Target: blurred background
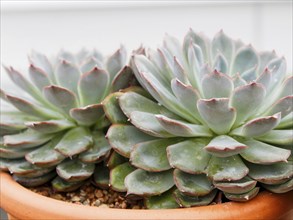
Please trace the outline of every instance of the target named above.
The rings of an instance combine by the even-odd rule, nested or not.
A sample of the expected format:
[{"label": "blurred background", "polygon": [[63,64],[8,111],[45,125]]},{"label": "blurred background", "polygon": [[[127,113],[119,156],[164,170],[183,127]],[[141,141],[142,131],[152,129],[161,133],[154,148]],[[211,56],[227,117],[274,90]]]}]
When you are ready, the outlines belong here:
[{"label": "blurred background", "polygon": [[[143,41],[145,46],[156,48],[161,42],[166,32],[182,40],[189,28],[199,32],[205,32],[211,39],[216,32],[223,29],[225,33],[234,38],[240,38],[246,43],[250,43],[258,50],[271,50],[275,49],[278,55],[284,55],[288,63],[288,70],[292,72],[292,0],[284,1],[280,0],[228,1],[205,1],[1,1],[1,64],[12,65],[26,74],[28,65],[27,54],[33,49],[48,55],[54,55],[62,48],[76,53],[80,48],[96,48],[104,54],[113,53],[122,42],[130,53],[133,48],[138,48]],[[12,90],[11,83],[1,67],[1,86],[8,90]],[[1,219],[5,217],[1,215]]]}]

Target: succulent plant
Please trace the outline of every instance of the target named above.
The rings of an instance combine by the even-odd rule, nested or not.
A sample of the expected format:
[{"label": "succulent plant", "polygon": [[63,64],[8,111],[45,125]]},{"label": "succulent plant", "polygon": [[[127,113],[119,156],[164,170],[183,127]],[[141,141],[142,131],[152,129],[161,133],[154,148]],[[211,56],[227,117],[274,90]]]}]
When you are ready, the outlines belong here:
[{"label": "succulent plant", "polygon": [[211,40],[200,33],[196,33],[191,30],[187,33],[182,46],[177,39],[167,35],[162,46],[157,51],[149,49],[146,54],[134,54],[130,63],[138,81],[151,95],[128,91],[119,97],[119,105],[132,124],[114,124],[108,130],[107,137],[112,148],[119,154],[129,160],[111,170],[110,183],[113,188],[127,192],[128,196],[145,198],[147,208],[168,208],[207,205],[213,201],[218,192],[222,192],[227,199],[235,201],[248,201],[257,195],[261,186],[277,194],[293,190],[293,179],[292,148],[293,142],[292,129],[293,125],[292,100],[293,77],[287,74],[285,58],[277,56],[275,52],[258,52],[250,45],[245,45],[240,41],[233,40],[221,31]]},{"label": "succulent plant", "polygon": [[[51,180],[54,188],[59,191],[70,191],[80,186],[83,182],[94,174],[99,176],[95,178],[97,184],[106,185],[103,177],[108,175],[105,166],[100,164],[110,155],[110,147],[105,137],[104,131],[110,124],[112,119],[105,115],[103,104],[115,101],[115,92],[135,82],[133,72],[127,64],[126,50],[122,47],[109,57],[105,59],[97,50],[89,51],[83,50],[76,54],[62,51],[50,61],[45,55],[33,51],[29,59],[30,63],[29,72],[30,80],[12,67],[4,67],[12,81],[26,93],[18,92],[14,96],[1,90],[1,98],[10,105],[2,105],[1,117],[0,162],[2,170],[9,170],[17,181],[26,186],[36,186]],[[109,98],[104,98],[109,94]]]}]

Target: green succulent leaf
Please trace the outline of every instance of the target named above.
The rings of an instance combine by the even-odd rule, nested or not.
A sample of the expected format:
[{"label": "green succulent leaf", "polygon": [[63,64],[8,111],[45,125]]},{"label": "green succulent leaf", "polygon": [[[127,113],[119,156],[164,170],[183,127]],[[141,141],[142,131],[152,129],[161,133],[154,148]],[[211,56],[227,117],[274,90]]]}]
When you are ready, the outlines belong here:
[{"label": "green succulent leaf", "polygon": [[225,57],[224,57],[222,53],[219,52],[217,56],[216,56],[214,61],[213,68],[214,69],[219,72],[227,74],[228,72],[228,62]]},{"label": "green succulent leaf", "polygon": [[282,98],[273,104],[272,107],[264,114],[268,115],[277,114],[275,113],[281,112],[281,117],[283,118],[289,114],[293,111],[293,95],[289,95],[291,96],[286,96]]},{"label": "green succulent leaf", "polygon": [[145,206],[149,209],[170,209],[179,208],[179,204],[176,201],[173,195],[174,190],[173,188],[169,190],[160,195],[156,196],[149,197],[145,199]]},{"label": "green succulent leaf", "polygon": [[1,142],[2,137],[0,140],[0,152],[1,158],[14,159],[22,158],[28,153],[32,151],[32,149],[30,148],[21,148],[5,147],[2,141]]},{"label": "green succulent leaf", "polygon": [[212,191],[213,187],[212,183],[207,177],[205,174],[191,174],[183,172],[175,168],[174,173],[174,181],[178,189],[184,194],[192,196],[203,196],[208,194]]},{"label": "green succulent leaf", "polygon": [[169,170],[171,167],[168,160],[166,150],[167,147],[176,143],[180,140],[178,139],[157,139],[159,140],[154,140],[140,143],[136,144],[131,152],[130,158],[131,164],[137,167],[147,171],[154,172],[160,172],[165,170]]},{"label": "green succulent leaf", "polygon": [[103,101],[103,106],[105,113],[107,117],[113,124],[116,123],[126,124],[127,123],[127,119],[126,117],[119,106],[119,98],[124,94],[120,92],[116,92],[108,95]]},{"label": "green succulent leaf", "polygon": [[262,73],[256,80],[256,82],[262,84],[266,89],[267,91],[269,87],[270,87],[272,79],[272,74],[271,72],[267,67]]},{"label": "green succulent leaf", "polygon": [[40,186],[44,184],[52,179],[56,176],[56,173],[54,172],[50,172],[43,175],[35,177],[27,177],[14,175],[12,176],[15,181],[26,187],[35,187]]},{"label": "green succulent leaf", "polygon": [[142,132],[135,127],[133,126],[127,125],[123,125],[115,124],[110,127],[106,135],[110,144],[112,148],[120,154],[128,158],[129,158],[134,145],[142,142],[149,141],[154,139],[154,137],[148,135]]},{"label": "green succulent leaf", "polygon": [[[189,79],[188,81],[187,75],[182,66],[179,62],[179,61],[176,56],[174,56],[173,71],[174,71],[173,73],[175,77],[175,79],[181,82],[183,83],[181,84],[189,84]],[[172,82],[174,80],[173,78]]]},{"label": "green succulent leaf", "polygon": [[110,75],[110,79],[112,82],[112,80],[116,75],[124,66],[126,62],[126,58],[127,54],[126,55],[126,50],[122,45],[113,55],[109,57],[106,63],[106,66],[108,71]]},{"label": "green succulent leaf", "polygon": [[290,179],[286,182],[285,183],[270,185],[272,184],[262,184],[263,187],[268,190],[275,193],[285,193],[290,191],[293,190],[293,178]]},{"label": "green succulent leaf", "polygon": [[68,131],[63,137],[60,142],[53,148],[62,154],[67,157],[71,157],[74,155],[78,154],[87,150],[91,147],[93,143],[93,139],[90,132],[87,128],[81,127],[77,127]]},{"label": "green succulent leaf", "polygon": [[202,99],[198,100],[197,104],[198,110],[201,116],[210,129],[214,131],[215,133],[220,134],[225,134],[230,131],[231,128],[235,120],[236,116],[236,112],[234,108],[230,108],[229,105],[229,99],[227,98],[218,98],[216,99]]},{"label": "green succulent leaf", "polygon": [[89,163],[95,163],[100,161],[103,157],[104,156],[108,154],[111,148],[103,133],[99,131],[96,131],[92,133],[93,142],[94,142],[92,146],[86,151],[81,153],[78,157],[82,162]]},{"label": "green succulent leaf", "polygon": [[230,137],[226,135],[219,135],[221,136],[217,136],[211,140],[211,142],[205,147],[203,148],[213,155],[217,156],[218,157],[227,157],[232,156],[244,151],[247,147],[245,144],[241,143]]},{"label": "green succulent leaf", "polygon": [[28,57],[31,64],[35,66],[35,67],[44,71],[49,77],[52,82],[55,83],[55,77],[54,75],[52,66],[49,61],[47,57],[44,55],[35,51],[32,51],[29,57]]},{"label": "green succulent leaf", "polygon": [[204,76],[201,82],[203,94],[206,99],[217,98],[226,98],[230,97],[230,93],[231,94],[234,87],[233,83],[229,76],[226,75],[215,70],[211,73]]},{"label": "green succulent leaf", "polygon": [[293,141],[292,130],[273,130],[266,133],[267,134],[257,137],[256,138],[256,139],[270,144],[284,145],[288,145],[293,144]]},{"label": "green succulent leaf", "polygon": [[43,89],[43,93],[46,99],[51,103],[57,107],[63,112],[67,114],[69,114],[70,109],[75,108],[78,106],[78,101],[76,95],[72,92],[71,91],[59,86],[51,85],[52,86],[48,86]]},{"label": "green succulent leaf", "polygon": [[[55,72],[55,74],[57,81],[60,86],[65,88],[76,94],[77,94],[77,87],[79,78],[81,74],[81,73],[77,66],[65,60],[61,60],[57,65]],[[60,58],[63,59],[64,59],[64,57]]]},{"label": "green succulent leaf", "polygon": [[258,193],[260,188],[258,187],[256,187],[254,188],[248,192],[241,194],[235,194],[224,192],[225,197],[229,199],[230,200],[239,202],[243,202],[253,199]]},{"label": "green succulent leaf", "polygon": [[176,168],[188,173],[195,174],[204,173],[207,166],[211,157],[210,154],[203,150],[204,147],[209,143],[209,139],[198,138],[194,138],[196,139],[191,139],[177,143],[178,144],[171,145],[167,147],[167,154],[170,165],[174,168]]},{"label": "green succulent leaf", "polygon": [[6,97],[9,102],[20,111],[34,117],[50,119],[48,118],[60,118],[60,114],[54,112],[48,109],[46,109],[23,99],[13,96],[6,94]]},{"label": "green succulent leaf", "polygon": [[213,190],[212,192],[207,195],[203,196],[189,196],[182,193],[178,190],[174,190],[176,191],[173,193],[177,202],[179,203],[181,207],[190,208],[188,207],[198,206],[202,206],[209,205],[214,199],[217,193],[217,190]]},{"label": "green succulent leaf", "polygon": [[52,180],[52,186],[55,191],[60,192],[71,192],[76,190],[85,183],[83,181],[77,182],[69,182],[64,180],[58,176]]},{"label": "green succulent leaf", "polygon": [[103,65],[101,60],[94,56],[89,57],[82,65],[81,68],[81,72],[84,73],[90,72],[92,70],[96,67],[101,68],[103,68]]},{"label": "green succulent leaf", "polygon": [[121,70],[114,78],[112,82],[111,88],[112,86],[112,91],[115,92],[128,87],[129,86],[133,83],[135,82],[135,80],[132,69],[128,66],[124,66]]},{"label": "green succulent leaf", "polygon": [[293,125],[293,112],[290,113],[282,119],[281,120],[279,124],[276,128],[277,129],[289,128],[291,127],[292,129]]},{"label": "green succulent leaf", "polygon": [[126,192],[127,190],[124,183],[125,177],[130,173],[134,171],[135,169],[134,167],[130,165],[131,164],[127,162],[117,166],[110,171],[110,184],[112,189],[119,192]]},{"label": "green succulent leaf", "polygon": [[165,138],[169,137],[173,137],[175,136],[171,134],[160,124],[156,118],[156,115],[149,113],[137,111],[135,111],[130,114],[130,122],[136,127],[142,131],[152,136]]},{"label": "green succulent leaf", "polygon": [[242,142],[249,147],[240,154],[246,160],[252,163],[259,164],[270,164],[280,162],[286,162],[289,157],[291,153],[291,151],[286,149],[279,148],[265,143],[251,139],[252,140],[247,140]]},{"label": "green succulent leaf", "polygon": [[80,79],[78,83],[78,87],[79,95],[82,105],[89,105],[95,103],[99,103],[103,100],[106,95],[108,91],[109,80],[109,74],[105,71],[96,67],[94,67],[91,71],[84,73],[80,78]]},{"label": "green succulent leaf", "polygon": [[20,158],[14,159],[9,159],[0,157],[0,171],[10,172],[9,171],[8,167],[9,169],[9,167],[15,165],[13,164],[18,164],[24,162],[25,160],[23,158],[19,159]]},{"label": "green succulent leaf", "polygon": [[28,129],[23,132],[18,134],[11,135],[7,135],[3,137],[4,139],[4,144],[5,146],[21,148],[31,148],[42,145],[43,144],[50,140],[53,136],[52,134],[42,134],[38,132],[34,131],[30,129]]},{"label": "green succulent leaf", "polygon": [[265,69],[266,67],[267,69],[268,64],[277,57],[276,53],[273,49],[273,51],[269,51],[261,52],[259,53],[260,61],[260,65],[259,63],[260,68],[259,68],[261,71]]},{"label": "green succulent leaf", "polygon": [[259,65],[259,58],[256,52],[255,51],[252,47],[253,46],[246,46],[248,47],[243,47],[237,51],[236,55],[235,56],[232,70],[231,74],[236,74],[237,72],[241,74],[247,70]]},{"label": "green succulent leaf", "polygon": [[262,84],[261,84],[253,82],[252,83],[239,87],[235,89],[232,95],[231,101],[231,105],[235,108],[237,113],[237,117],[235,122],[235,126],[236,126],[242,123],[254,113],[258,110],[257,109],[262,103],[264,99],[265,95],[265,90]]},{"label": "green succulent leaf", "polygon": [[257,77],[257,68],[259,67],[256,66],[252,67],[252,68],[245,71],[241,74],[241,77],[247,82],[253,82]]},{"label": "green succulent leaf", "polygon": [[150,196],[159,195],[167,191],[173,187],[174,185],[172,170],[169,170],[161,172],[149,172],[139,169],[138,169],[127,175],[127,176],[125,180],[125,185],[127,189],[127,194],[134,194],[144,196]]},{"label": "green succulent leaf", "polygon": [[41,92],[43,88],[50,85],[51,83],[51,82],[46,72],[43,71],[43,70],[36,67],[32,64],[31,64],[29,68],[29,75],[31,79],[35,85]]},{"label": "green succulent leaf", "polygon": [[80,125],[85,126],[89,126],[95,124],[104,114],[103,104],[93,104],[80,108],[74,108],[70,109],[70,116]]},{"label": "green succulent leaf", "polygon": [[110,170],[121,164],[122,164],[128,161],[128,158],[125,157],[120,155],[120,154],[115,151],[112,151],[110,154],[110,155],[107,161],[106,165]]},{"label": "green succulent leaf", "polygon": [[61,119],[59,120],[39,121],[29,121],[25,123],[26,126],[31,129],[41,133],[46,134],[54,133],[62,131],[76,126],[74,123],[65,119]]},{"label": "green succulent leaf", "polygon": [[224,56],[226,59],[231,60],[234,50],[234,44],[233,40],[229,37],[221,30],[221,31],[216,34],[213,39],[211,45],[212,49],[212,53],[215,58],[220,51]]},{"label": "green succulent leaf", "polygon": [[65,180],[69,182],[73,182],[82,181],[90,177],[94,172],[95,168],[95,164],[93,163],[84,163],[77,159],[72,159],[74,160],[67,160],[60,163],[56,168],[56,170],[59,176],[60,177]]},{"label": "green succulent leaf", "polygon": [[109,187],[110,181],[110,172],[108,168],[100,164],[98,165],[97,165],[95,170],[94,172],[94,176],[93,180],[94,184],[103,189],[107,189]]},{"label": "green succulent leaf", "polygon": [[60,153],[54,150],[55,147],[61,139],[62,135],[59,135],[55,137],[52,140],[41,147],[38,148],[25,155],[26,160],[30,162],[30,163],[40,167],[51,167],[58,164],[66,158]]},{"label": "green succulent leaf", "polygon": [[282,90],[280,95],[279,96],[280,98],[288,96],[293,95],[293,76],[292,76],[290,77],[289,77],[283,82],[282,86]]},{"label": "green succulent leaf", "polygon": [[213,181],[232,181],[239,180],[246,176],[248,174],[249,170],[238,155],[233,155],[235,156],[225,157],[218,157],[212,156],[212,157],[207,168],[207,172],[209,177],[211,177]]},{"label": "green succulent leaf", "polygon": [[246,176],[246,177],[243,178],[239,180],[230,182],[228,181],[214,181],[213,184],[215,187],[222,191],[226,193],[235,194],[243,194],[248,192],[255,188],[257,181],[254,180]]},{"label": "green succulent leaf", "polygon": [[188,137],[211,137],[212,135],[211,131],[206,127],[201,125],[197,125],[178,120],[172,119],[167,117],[163,115],[156,115],[155,117],[160,124],[166,131],[175,136]]},{"label": "green succulent leaf", "polygon": [[247,83],[240,75],[238,72],[233,78],[234,89],[235,88],[236,88],[246,85]]},{"label": "green succulent leaf", "polygon": [[25,160],[24,160],[21,162],[13,164],[8,168],[10,173],[18,176],[22,176],[28,178],[33,177],[31,178],[41,176],[50,172],[55,169],[55,167],[45,168],[39,167],[33,164],[32,164]]},{"label": "green succulent leaf", "polygon": [[283,183],[289,180],[293,175],[293,164],[291,163],[277,163],[269,165],[263,165],[246,162],[246,164],[250,171],[249,172],[249,176],[253,179],[265,184],[278,184]]}]

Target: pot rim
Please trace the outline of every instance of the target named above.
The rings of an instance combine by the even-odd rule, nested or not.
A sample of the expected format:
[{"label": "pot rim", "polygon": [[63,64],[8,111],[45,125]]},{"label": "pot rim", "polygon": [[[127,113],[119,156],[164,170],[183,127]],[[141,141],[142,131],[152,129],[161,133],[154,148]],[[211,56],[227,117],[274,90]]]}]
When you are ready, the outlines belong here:
[{"label": "pot rim", "polygon": [[238,202],[230,202],[219,204],[206,206],[187,208],[156,210],[140,210],[126,209],[104,208],[86,206],[68,203],[40,195],[29,190],[14,181],[8,173],[0,172],[0,206],[11,215],[19,219],[29,219],[38,220],[57,219],[61,220],[68,219],[78,220],[82,219],[86,220],[97,219],[126,219],[130,220],[139,219],[211,219],[236,219],[244,216],[255,219],[272,219],[272,216],[276,216],[277,218],[293,209],[293,191],[283,194],[274,194],[266,191],[262,192],[255,198],[250,201],[244,203]]}]

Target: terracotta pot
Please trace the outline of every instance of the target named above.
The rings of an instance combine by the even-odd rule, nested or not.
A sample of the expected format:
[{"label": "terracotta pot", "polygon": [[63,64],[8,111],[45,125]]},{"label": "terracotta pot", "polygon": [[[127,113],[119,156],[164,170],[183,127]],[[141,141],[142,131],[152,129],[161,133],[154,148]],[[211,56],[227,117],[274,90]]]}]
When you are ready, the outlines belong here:
[{"label": "terracotta pot", "polygon": [[230,202],[222,204],[208,206],[180,209],[158,210],[129,210],[91,207],[72,204],[56,200],[34,193],[15,182],[9,174],[1,172],[0,175],[0,191],[1,189],[0,205],[5,211],[9,213],[11,220],[56,220],[71,220],[108,219],[126,220],[137,219],[174,219],[178,220],[183,219],[241,219],[291,219],[293,208],[293,191],[285,194],[274,194],[267,192],[260,193],[257,197],[250,201],[245,203]]}]

